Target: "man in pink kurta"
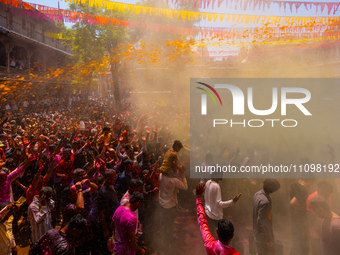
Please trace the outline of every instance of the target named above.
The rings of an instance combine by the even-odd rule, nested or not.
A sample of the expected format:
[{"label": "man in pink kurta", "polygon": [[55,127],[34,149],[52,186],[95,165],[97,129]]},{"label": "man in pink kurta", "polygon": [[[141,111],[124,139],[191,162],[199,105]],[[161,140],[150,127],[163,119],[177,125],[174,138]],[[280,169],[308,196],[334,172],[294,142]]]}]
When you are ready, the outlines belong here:
[{"label": "man in pink kurta", "polygon": [[30,163],[31,162],[27,160],[25,164],[19,167],[11,173],[7,175],[5,171],[0,170],[0,204],[4,202],[14,202],[12,201],[11,200],[11,183],[16,179],[23,176],[24,173],[26,169]]},{"label": "man in pink kurta", "polygon": [[234,229],[232,223],[228,221],[223,219],[219,221],[217,231],[218,236],[219,240],[214,239],[209,230],[205,214],[205,212],[201,196],[204,191],[204,185],[205,184],[201,183],[196,185],[196,198],[197,212],[198,222],[206,250],[208,255],[241,255],[232,247],[228,245],[232,239],[234,235]]}]

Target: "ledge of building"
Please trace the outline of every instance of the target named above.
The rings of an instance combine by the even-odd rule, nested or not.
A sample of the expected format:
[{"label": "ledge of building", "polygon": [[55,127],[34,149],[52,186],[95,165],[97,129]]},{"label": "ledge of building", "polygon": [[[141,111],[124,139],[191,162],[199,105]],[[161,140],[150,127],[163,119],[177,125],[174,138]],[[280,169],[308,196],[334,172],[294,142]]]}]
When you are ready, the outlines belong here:
[{"label": "ledge of building", "polygon": [[63,50],[59,49],[47,44],[41,42],[31,38],[27,36],[25,36],[19,33],[12,30],[6,28],[2,26],[0,26],[0,33],[7,36],[11,37],[13,36],[27,41],[30,43],[35,44],[39,46],[42,46],[51,50],[57,51],[68,56],[72,56],[72,54]]}]

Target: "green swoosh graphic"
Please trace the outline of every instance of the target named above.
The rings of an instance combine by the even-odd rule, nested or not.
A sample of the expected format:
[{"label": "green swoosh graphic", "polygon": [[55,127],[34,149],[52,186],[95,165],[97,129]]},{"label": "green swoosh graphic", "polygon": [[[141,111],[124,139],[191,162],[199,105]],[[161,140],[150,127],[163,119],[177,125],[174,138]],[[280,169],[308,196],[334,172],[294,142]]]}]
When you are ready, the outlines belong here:
[{"label": "green swoosh graphic", "polygon": [[198,87],[197,88],[202,90],[206,92],[206,93],[210,95],[213,100],[215,104],[216,105],[217,105],[216,101],[211,93],[205,89]]}]

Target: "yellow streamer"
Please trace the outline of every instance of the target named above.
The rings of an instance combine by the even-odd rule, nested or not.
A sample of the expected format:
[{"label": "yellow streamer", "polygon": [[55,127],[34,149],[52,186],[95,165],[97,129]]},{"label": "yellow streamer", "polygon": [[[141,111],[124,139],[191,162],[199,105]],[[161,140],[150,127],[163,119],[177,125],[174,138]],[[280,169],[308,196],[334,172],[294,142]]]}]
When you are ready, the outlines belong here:
[{"label": "yellow streamer", "polygon": [[45,34],[44,32],[45,36],[52,38],[59,39],[63,39],[62,34],[54,33],[49,33],[45,32]]},{"label": "yellow streamer", "polygon": [[172,18],[173,16],[173,12],[170,10],[166,10],[166,14],[168,18]]},{"label": "yellow streamer", "polygon": [[232,20],[233,22],[237,21],[239,23],[243,22],[247,24],[250,23],[265,24],[298,25],[304,26],[313,22],[315,23],[329,25],[340,21],[340,17],[331,17],[327,16],[321,17],[286,17],[272,16],[250,15],[226,14],[214,13],[200,12],[180,10],[175,10],[163,8],[150,7],[138,5],[131,4],[127,4],[118,2],[106,0],[65,0],[65,2],[74,3],[81,3],[84,5],[86,4],[91,7],[101,7],[108,10],[115,10],[119,12],[129,12],[133,13],[146,15],[148,11],[150,11],[149,15],[155,15],[160,17],[165,16],[170,18],[173,17],[190,20],[194,19],[196,20],[200,18],[200,16],[202,20],[214,21],[219,20],[221,23],[224,19],[228,21]]},{"label": "yellow streamer", "polygon": [[187,17],[187,11],[180,11],[181,13],[181,17],[184,21]]},{"label": "yellow streamer", "polygon": [[148,11],[149,9],[149,7],[142,6],[142,11],[144,16]]}]

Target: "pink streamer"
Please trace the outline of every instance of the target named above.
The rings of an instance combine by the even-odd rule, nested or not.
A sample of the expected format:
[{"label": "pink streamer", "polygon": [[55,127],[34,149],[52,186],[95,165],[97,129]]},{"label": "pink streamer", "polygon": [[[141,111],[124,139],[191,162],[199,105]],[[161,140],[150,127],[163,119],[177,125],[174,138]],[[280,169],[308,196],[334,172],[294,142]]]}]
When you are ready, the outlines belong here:
[{"label": "pink streamer", "polygon": [[263,2],[263,12],[265,12],[265,10],[266,2]]},{"label": "pink streamer", "polygon": [[259,11],[261,9],[261,5],[264,4],[263,1],[260,1],[259,4],[259,9],[258,7]]},{"label": "pink streamer", "polygon": [[307,11],[308,11],[308,7],[307,3],[304,3],[304,5]]},{"label": "pink streamer", "polygon": [[314,6],[316,6],[316,13],[317,15],[319,4],[315,3],[314,3]]},{"label": "pink streamer", "polygon": [[332,3],[327,3],[328,12],[328,16],[329,15],[333,7],[334,5],[334,8],[335,8],[334,4]]},{"label": "pink streamer", "polygon": [[248,5],[249,1],[250,0],[244,0],[243,6],[243,10],[247,10]]},{"label": "pink streamer", "polygon": [[295,3],[296,13],[298,12],[298,8],[300,7],[302,3]]},{"label": "pink streamer", "polygon": [[292,2],[287,3],[289,4],[290,10],[292,13],[292,9],[293,3]]},{"label": "pink streamer", "polygon": [[338,11],[340,4],[338,3],[334,8],[333,14],[334,14]]},{"label": "pink streamer", "polygon": [[71,22],[69,21],[76,22],[66,17],[61,16],[52,14],[45,14],[38,12],[30,11],[19,9],[14,9],[8,8],[8,11],[11,13],[18,15],[25,15],[34,18],[44,19],[48,20],[59,21],[65,20],[67,22]]},{"label": "pink streamer", "polygon": [[269,9],[271,5],[272,2],[268,2],[267,4],[268,8]]}]

